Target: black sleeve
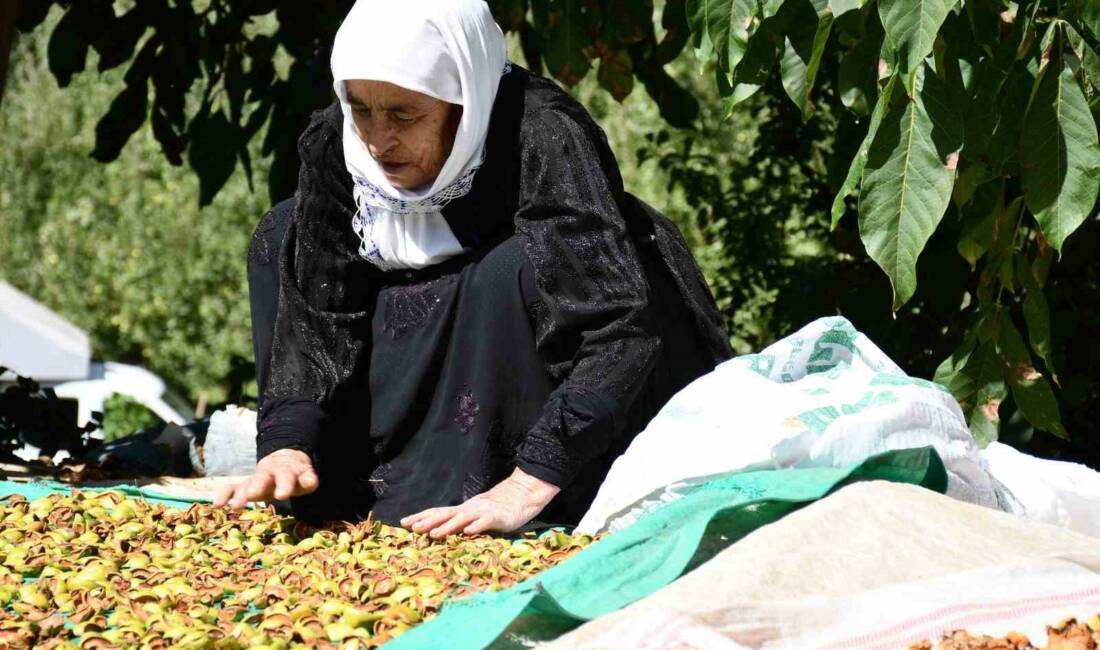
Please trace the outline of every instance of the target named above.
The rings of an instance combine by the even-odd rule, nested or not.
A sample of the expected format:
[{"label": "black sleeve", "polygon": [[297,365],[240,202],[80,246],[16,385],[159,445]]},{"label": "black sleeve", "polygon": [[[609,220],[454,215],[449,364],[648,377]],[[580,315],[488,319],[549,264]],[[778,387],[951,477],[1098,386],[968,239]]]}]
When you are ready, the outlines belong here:
[{"label": "black sleeve", "polygon": [[268,375],[258,415],[257,436],[257,458],[288,447],[307,452],[318,466],[320,434],[325,424],[335,418],[354,417],[355,413],[330,413],[330,404],[356,402],[342,399],[343,394],[360,390],[370,331],[368,264],[356,254],[356,238],[350,227],[354,211],[349,178],[344,170],[340,134],[341,115],[336,107],[316,114],[299,141],[299,154],[302,159],[297,199],[278,252],[278,274],[279,293],[271,342]]},{"label": "black sleeve", "polygon": [[[368,338],[362,331],[370,326],[370,314],[366,311],[346,311],[318,305],[296,280],[295,258],[307,254],[317,254],[317,248],[303,249],[298,240],[300,225],[292,222],[283,245],[283,257],[280,261],[280,293],[271,348],[270,373],[258,414],[257,437],[257,460],[279,449],[298,449],[309,454],[316,468],[320,463],[318,452],[322,427],[330,420],[329,405],[343,392],[354,389],[355,379],[361,371]],[[340,279],[329,276],[330,283],[340,283]]]},{"label": "black sleeve", "polygon": [[539,421],[522,440],[519,449],[518,468],[559,487],[568,484],[585,463],[606,451],[620,431],[626,414],[657,360],[661,343],[650,321],[647,281],[618,203],[623,191],[614,160],[596,125],[582,113],[555,107],[526,118],[521,131],[519,204],[515,219],[517,231],[525,238],[528,255],[534,268],[538,302],[544,324],[537,329],[540,352],[568,350],[563,381],[552,394]]}]

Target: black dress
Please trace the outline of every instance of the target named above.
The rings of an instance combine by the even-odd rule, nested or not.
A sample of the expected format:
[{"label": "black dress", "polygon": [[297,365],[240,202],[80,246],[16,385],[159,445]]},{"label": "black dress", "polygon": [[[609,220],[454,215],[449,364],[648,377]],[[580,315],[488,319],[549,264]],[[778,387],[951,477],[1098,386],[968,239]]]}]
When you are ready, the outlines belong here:
[{"label": "black dress", "polygon": [[675,392],[731,355],[720,316],[681,236],[666,218],[623,191],[621,177],[602,132],[578,103],[549,81],[515,66],[502,78],[490,123],[485,159],[468,194],[447,204],[442,214],[467,253],[422,270],[383,272],[358,256],[358,240],[350,227],[355,208],[341,149],[342,116],[337,104],[316,115],[298,143],[302,162],[297,198],[278,205],[258,225],[249,255],[250,298],[261,397],[257,444],[259,457],[281,448],[301,449],[312,457],[322,482],[316,493],[292,500],[296,516],[312,520],[374,517],[389,522],[430,507],[458,504],[507,477],[515,467],[563,488],[538,519],[563,524],[575,523],[590,504],[612,461]]}]

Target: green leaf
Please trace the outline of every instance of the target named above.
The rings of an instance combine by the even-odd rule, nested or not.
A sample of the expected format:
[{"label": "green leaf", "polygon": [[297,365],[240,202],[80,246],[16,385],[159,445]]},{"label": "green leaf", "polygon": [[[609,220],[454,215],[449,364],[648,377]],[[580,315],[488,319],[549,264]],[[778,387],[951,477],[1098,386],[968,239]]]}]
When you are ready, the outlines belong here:
[{"label": "green leaf", "polygon": [[651,59],[656,65],[665,65],[674,60],[681,52],[691,37],[691,32],[686,13],[685,0],[668,0],[663,8],[661,18],[661,25],[665,33]]},{"label": "green leaf", "polygon": [[1076,30],[1070,29],[1067,32],[1067,39],[1080,63],[1080,71],[1084,79],[1095,89],[1100,90],[1100,54],[1086,43],[1085,39]]},{"label": "green leaf", "polygon": [[788,5],[783,5],[784,12],[774,15],[768,15],[767,8],[764,13],[765,17],[753,33],[743,56],[732,77],[720,69],[716,69],[716,82],[727,116],[739,104],[755,94],[768,80],[783,48],[783,32],[789,15]]},{"label": "green leaf", "polygon": [[934,380],[949,390],[958,402],[973,436],[982,448],[997,439],[999,424],[999,410],[1001,403],[1007,395],[1007,388],[1002,378],[1002,365],[994,346],[974,341],[977,332],[973,332],[966,342],[937,368]]},{"label": "green leaf", "polygon": [[978,187],[998,177],[991,174],[985,166],[964,160],[964,162],[953,189],[953,199],[957,207],[964,207],[973,199]]},{"label": "green leaf", "polygon": [[[932,51],[936,36],[949,11],[957,4],[959,0],[880,0],[879,7],[880,16],[886,33],[886,40],[897,55],[899,63],[904,63],[903,71],[909,80],[914,79],[924,60]],[[909,83],[910,91],[915,83]]]},{"label": "green leaf", "polygon": [[874,140],[883,117],[888,110],[890,105],[899,96],[894,92],[897,82],[897,75],[890,78],[879,97],[869,123],[867,133],[849,169],[848,175],[845,179],[833,202],[831,213],[832,220],[831,227],[835,229],[845,211],[845,200],[860,184],[870,151],[871,145]]},{"label": "green leaf", "polygon": [[526,12],[526,2],[523,0],[490,0],[489,5],[493,16],[498,25],[505,31],[509,31],[518,30],[524,21]]},{"label": "green leaf", "polygon": [[1080,24],[1091,33],[1094,40],[1100,41],[1100,3],[1095,2],[1095,0],[1076,0],[1076,7]]},{"label": "green leaf", "polygon": [[974,74],[975,80],[964,110],[966,141],[962,156],[966,161],[983,166],[991,175],[1015,175],[1009,168],[1017,157],[1024,112],[1020,107],[1025,106],[1034,83],[1032,78],[1022,69],[1003,70],[991,60],[984,58],[977,66]]},{"label": "green leaf", "polygon": [[751,0],[688,0],[686,6],[689,25],[692,33],[696,56],[701,65],[705,66],[713,58],[717,58],[719,69],[728,74],[737,68],[747,49],[749,38],[749,28],[757,14],[757,3]]},{"label": "green leaf", "polygon": [[1045,285],[1051,266],[1054,260],[1054,252],[1045,241],[1042,237],[1041,233],[1036,233],[1039,252],[1032,265],[1032,272],[1040,286]]},{"label": "green leaf", "polygon": [[1004,210],[1004,186],[1003,181],[997,182],[989,182],[977,187],[972,199],[960,209],[962,222],[957,247],[958,252],[971,265],[971,270],[975,270],[978,261],[994,244],[994,225],[997,215]]},{"label": "green leaf", "polygon": [[[104,30],[93,39],[92,45],[99,55],[98,70],[101,72],[118,66],[132,58],[137,44],[147,28],[149,18],[141,6],[136,6],[120,17],[116,19],[109,3],[103,6],[103,16],[100,20],[104,23],[112,23],[109,28]],[[84,29],[91,31],[89,26],[85,24]]]},{"label": "green leaf", "polygon": [[995,127],[987,143],[986,158],[994,173],[1004,175],[1019,175],[1019,144],[1025,121],[1025,113],[1017,107],[1026,106],[1034,80],[1025,70],[1021,70],[1007,79],[996,101],[1004,110],[999,110],[995,120]]},{"label": "green leaf", "polygon": [[644,68],[638,71],[638,76],[649,95],[658,106],[661,116],[672,126],[680,128],[690,128],[699,113],[699,104],[695,96],[680,86],[664,69],[661,65],[657,65]]},{"label": "green leaf", "polygon": [[863,175],[859,211],[860,234],[869,254],[889,276],[894,290],[893,310],[899,309],[916,291],[916,259],[942,218],[950,200],[956,172],[953,163],[962,144],[961,119],[956,108],[949,102],[946,86],[929,68],[923,76],[923,83],[913,98],[905,97],[898,86],[893,91],[897,99],[884,116],[871,145]]},{"label": "green leaf", "polygon": [[796,8],[788,23],[790,28],[784,40],[784,52],[780,62],[781,78],[785,90],[802,112],[803,119],[807,119],[811,110],[810,97],[820,65],[825,46],[828,40],[834,19],[827,9],[820,16],[813,4],[806,0],[787,0],[790,4]]},{"label": "green leaf", "polygon": [[621,50],[605,50],[601,57],[597,77],[600,84],[605,89],[618,101],[622,101],[632,92],[634,81],[634,72],[631,58],[627,51]]},{"label": "green leaf", "polygon": [[63,88],[69,85],[74,74],[83,71],[90,44],[88,38],[89,34],[82,27],[82,8],[79,3],[68,9],[55,26],[48,43],[47,52],[49,68],[59,86]]},{"label": "green leaf", "polygon": [[548,0],[543,4],[536,5],[537,11],[533,12],[538,33],[542,36],[542,49],[543,61],[551,75],[569,87],[574,85],[587,74],[591,67],[590,58],[584,53],[584,46],[590,43],[590,17],[584,3],[574,0]]},{"label": "green leaf", "polygon": [[1077,80],[1061,56],[1055,56],[1040,73],[1039,85],[1027,111],[1020,145],[1021,179],[1027,205],[1039,224],[1047,241],[1060,253],[1065,239],[1078,228],[1093,209],[1100,189],[1100,149],[1095,121]]},{"label": "green leaf", "polygon": [[235,167],[239,144],[238,134],[223,111],[211,112],[204,110],[192,120],[189,129],[189,139],[191,143],[188,152],[188,159],[191,166],[200,178],[200,206],[208,205],[231,176]]},{"label": "green leaf", "polygon": [[529,23],[523,22],[519,30],[519,40],[522,53],[529,69],[536,74],[540,75],[544,75],[543,48],[543,40],[541,34]]},{"label": "green leaf", "polygon": [[987,54],[992,54],[999,45],[999,38],[1001,30],[1001,21],[999,15],[1005,8],[999,0],[967,0],[963,5],[970,28],[970,35],[976,42],[984,48]]},{"label": "green leaf", "polygon": [[653,29],[653,23],[654,5],[652,0],[605,0],[603,24],[604,32],[608,39],[620,45],[628,45],[642,41]]},{"label": "green leaf", "polygon": [[1025,293],[1023,309],[1029,337],[1032,349],[1044,363],[1051,374],[1053,380],[1057,383],[1057,374],[1052,360],[1050,315],[1048,305],[1042,288],[1027,258],[1022,255],[1017,255],[1017,275],[1019,282]]},{"label": "green leaf", "polygon": [[101,117],[96,126],[96,139],[92,157],[100,162],[111,162],[118,157],[124,145],[145,121],[148,113],[148,83],[143,80],[139,82],[127,85],[112,102],[108,112]]},{"label": "green leaf", "polygon": [[177,166],[182,165],[182,155],[186,147],[186,141],[176,130],[169,117],[161,107],[155,104],[151,113],[150,119],[152,131],[155,138],[160,144],[165,157],[170,164]]},{"label": "green leaf", "polygon": [[764,0],[761,4],[761,19],[766,19],[777,14],[785,3],[787,0]]},{"label": "green leaf", "polygon": [[727,117],[731,115],[736,107],[756,94],[762,88],[762,84],[742,83],[738,83],[722,98],[724,111]]},{"label": "green leaf", "polygon": [[1003,380],[997,379],[981,386],[974,396],[975,406],[967,418],[968,425],[979,446],[983,448],[998,438],[1000,419],[999,413],[1000,405],[1007,396],[1008,390]]},{"label": "green leaf", "polygon": [[878,92],[878,86],[880,54],[884,33],[876,11],[868,11],[862,35],[852,49],[842,56],[838,71],[838,87],[843,104],[856,115],[865,116],[871,112]]},{"label": "green leaf", "polygon": [[838,18],[850,11],[857,10],[864,6],[866,0],[829,0],[828,4],[829,10],[834,17]]},{"label": "green leaf", "polygon": [[26,33],[31,31],[42,23],[46,18],[54,3],[51,1],[42,1],[38,2],[23,2],[17,14],[16,26],[20,32]]},{"label": "green leaf", "polygon": [[1016,244],[1016,237],[1023,210],[1023,198],[1018,196],[1004,209],[996,212],[992,227],[992,243],[989,247],[985,273],[996,279],[1003,287],[1011,292],[1015,292],[1015,273],[1014,261],[1017,253]]},{"label": "green leaf", "polygon": [[997,324],[997,351],[1002,361],[1004,377],[1010,388],[1018,407],[1028,421],[1037,428],[1050,432],[1060,437],[1068,439],[1068,434],[1061,423],[1059,408],[1050,385],[1042,374],[1034,367],[1029,353],[1018,330],[1007,314],[1002,313]]}]

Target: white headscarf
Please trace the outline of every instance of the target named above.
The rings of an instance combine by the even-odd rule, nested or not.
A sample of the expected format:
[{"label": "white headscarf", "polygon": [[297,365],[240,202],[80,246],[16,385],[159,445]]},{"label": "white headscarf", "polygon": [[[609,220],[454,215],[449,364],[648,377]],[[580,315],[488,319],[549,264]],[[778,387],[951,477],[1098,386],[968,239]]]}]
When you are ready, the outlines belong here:
[{"label": "white headscarf", "polygon": [[[354,195],[359,209],[352,226],[361,239],[360,255],[382,269],[423,268],[464,251],[441,215],[441,208],[452,199],[466,194],[482,161],[491,111],[506,63],[506,43],[484,0],[357,0],[335,36],[331,64],[335,90],[344,112],[343,145],[346,165],[355,183]],[[406,191],[392,186],[357,134],[343,82],[355,79],[384,81],[464,107],[451,153],[431,186],[421,191]]]}]

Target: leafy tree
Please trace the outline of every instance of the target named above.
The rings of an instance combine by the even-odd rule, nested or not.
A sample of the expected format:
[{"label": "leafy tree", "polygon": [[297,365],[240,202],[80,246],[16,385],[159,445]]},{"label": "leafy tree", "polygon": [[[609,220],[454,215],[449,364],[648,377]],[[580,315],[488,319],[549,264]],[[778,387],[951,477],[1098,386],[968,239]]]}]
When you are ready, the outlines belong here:
[{"label": "leafy tree", "polygon": [[[108,109],[126,71],[118,69],[76,76],[66,89],[58,89],[48,68],[48,29],[19,39],[4,101],[0,111],[0,276],[90,333],[96,358],[138,364],[157,373],[194,404],[204,399],[211,405],[227,400],[241,403],[232,383],[242,359],[252,359],[245,261],[252,230],[270,205],[265,192],[251,192],[242,173],[235,174],[209,206],[199,209],[200,181],[189,169],[170,166],[160,154],[159,145],[147,128],[136,133],[114,164],[102,165],[87,155],[94,145],[96,120]],[[260,139],[252,143],[256,163],[254,173],[261,183],[267,178],[268,159],[259,156]],[[56,23],[62,13],[56,10],[48,20]],[[243,390],[255,396],[254,383]]]},{"label": "leafy tree", "polygon": [[[200,204],[209,203],[240,164],[250,178],[252,165],[251,140],[267,125],[261,153],[272,158],[268,190],[273,201],[292,195],[297,177],[296,139],[312,113],[332,101],[328,64],[332,37],[353,2],[346,0],[303,2],[297,0],[25,0],[19,16],[18,27],[27,32],[42,23],[55,3],[66,11],[50,33],[49,66],[61,87],[68,86],[74,75],[84,70],[91,52],[96,52],[99,72],[126,66],[122,87],[98,123],[93,157],[105,163],[116,159],[127,141],[148,121],[165,157],[176,166],[186,159],[201,180]],[[619,100],[630,93],[636,77],[645,85],[671,124],[688,126],[698,111],[694,98],[674,82],[662,66],[680,53],[687,36],[681,3],[672,3],[663,41],[655,40],[652,1],[610,0],[602,3],[544,0],[529,5],[523,0],[496,0],[490,4],[503,29],[517,33],[528,63],[571,86],[586,75],[594,57],[601,60],[598,81]],[[276,69],[280,58],[287,63],[285,75]]]},{"label": "leafy tree", "polygon": [[1010,394],[1025,419],[1039,429],[1066,437],[1052,385],[1058,378],[1045,285],[1055,258],[1065,252],[1066,239],[1093,214],[1100,185],[1100,151],[1096,131],[1097,91],[1100,87],[1100,4],[1086,0],[1060,2],[983,0],[764,0],[687,1],[693,43],[701,61],[715,61],[716,82],[729,107],[745,100],[777,74],[787,96],[807,118],[815,112],[815,85],[821,70],[835,65],[837,94],[847,111],[838,131],[859,142],[830,211],[834,228],[847,212],[855,212],[865,251],[890,279],[895,313],[910,302],[917,290],[918,258],[938,229],[950,230],[959,255],[970,265],[959,294],[958,346],[934,375],[957,396],[978,439],[986,442],[997,435],[1002,404]]},{"label": "leafy tree", "polygon": [[[689,45],[729,111],[751,98],[765,116],[755,168],[735,169],[733,182],[711,165],[723,153],[677,131],[645,147],[682,193],[709,205],[699,216],[699,232],[742,250],[746,212],[754,215],[763,243],[796,236],[789,219],[760,207],[771,187],[748,184],[773,174],[777,183],[794,183],[805,192],[804,226],[814,234],[828,217],[837,265],[820,255],[809,274],[787,268],[767,271],[786,286],[773,300],[789,297],[801,277],[818,289],[804,310],[782,307],[788,317],[831,311],[868,315],[856,324],[901,348],[911,367],[939,366],[935,377],[956,393],[979,440],[995,437],[1001,418],[1067,436],[1055,389],[1080,413],[1100,400],[1087,378],[1100,363],[1088,355],[1067,354],[1095,325],[1095,308],[1071,309],[1080,295],[1096,297],[1095,265],[1075,241],[1093,241],[1100,163],[1096,124],[1100,78],[1100,5],[1088,0],[669,0],[657,6],[646,0],[490,0],[501,27],[516,36],[529,65],[571,86],[593,69],[600,85],[621,100],[640,82],[670,126],[699,128],[704,117],[694,89],[668,73],[668,66]],[[49,66],[62,86],[97,52],[100,70],[127,65],[122,88],[98,123],[94,157],[109,161],[147,120],[166,158],[177,165],[186,158],[200,179],[200,202],[210,202],[239,162],[249,175],[254,156],[247,144],[263,130],[262,156],[271,157],[270,194],[287,197],[294,186],[294,139],[312,111],[330,101],[327,48],[349,0],[307,3],[273,0],[146,0],[136,4],[107,0],[24,0],[19,27],[33,29],[54,3],[66,8],[50,39]],[[746,298],[747,275],[710,277],[728,305]],[[858,292],[884,289],[893,296],[884,309]],[[872,262],[885,272],[885,283],[866,272]]]}]

